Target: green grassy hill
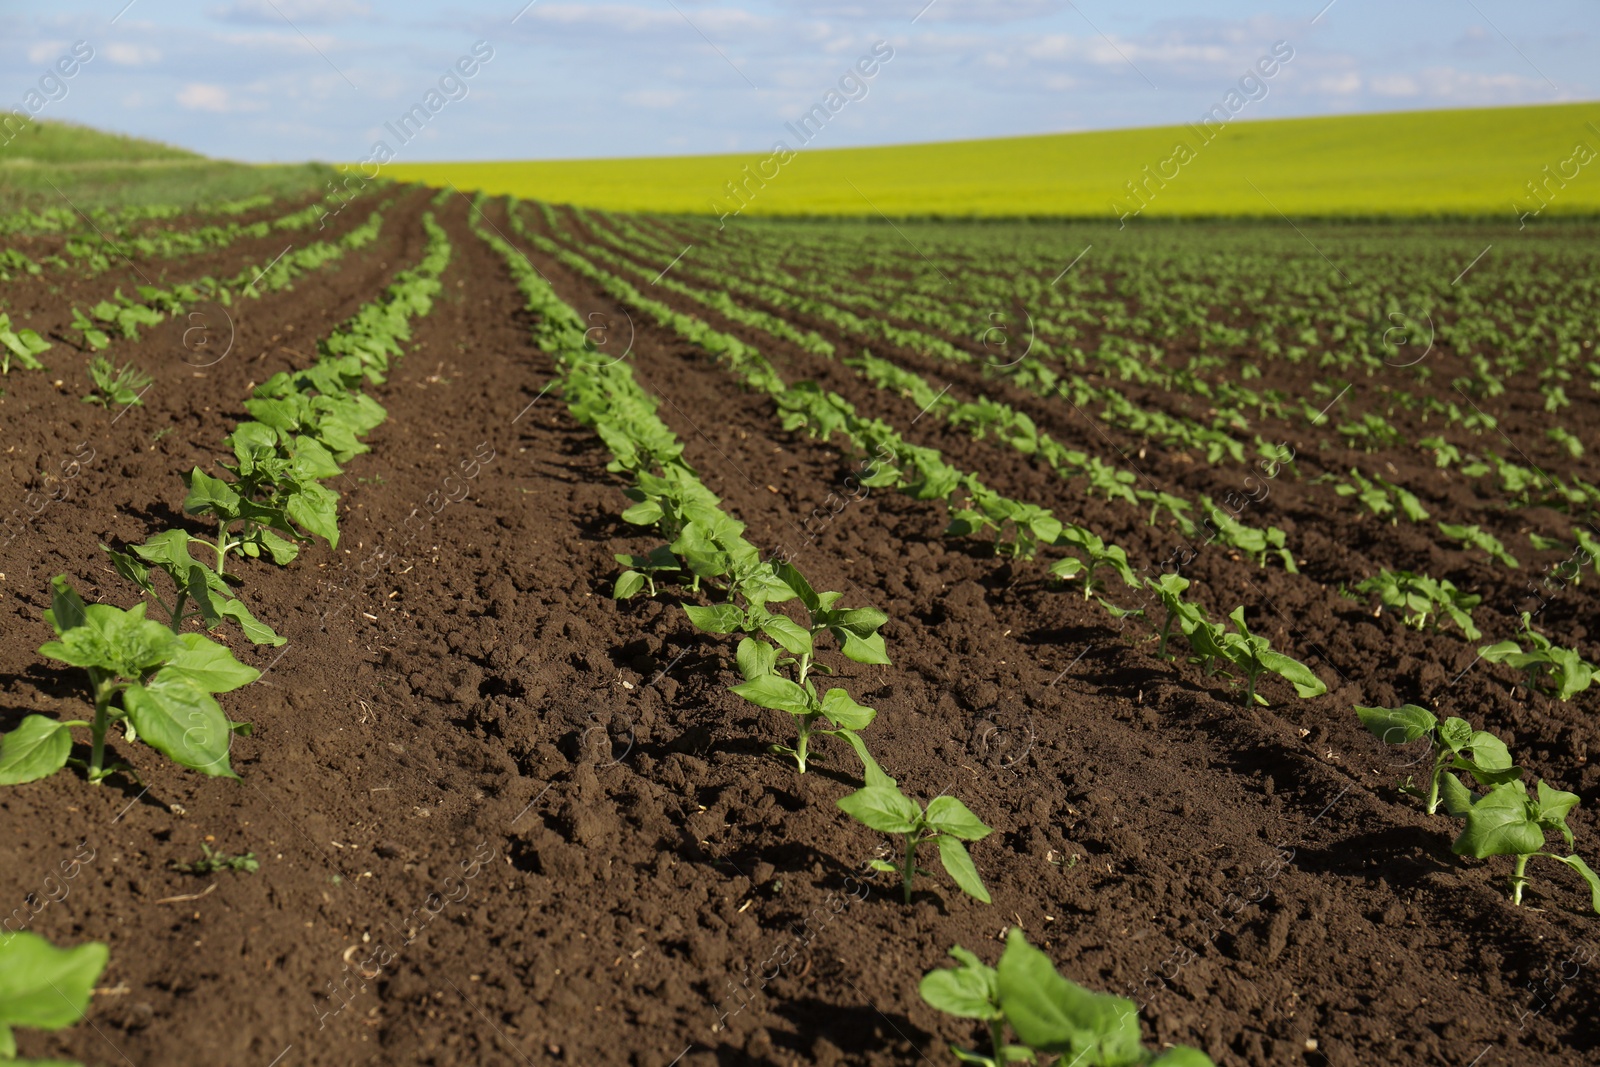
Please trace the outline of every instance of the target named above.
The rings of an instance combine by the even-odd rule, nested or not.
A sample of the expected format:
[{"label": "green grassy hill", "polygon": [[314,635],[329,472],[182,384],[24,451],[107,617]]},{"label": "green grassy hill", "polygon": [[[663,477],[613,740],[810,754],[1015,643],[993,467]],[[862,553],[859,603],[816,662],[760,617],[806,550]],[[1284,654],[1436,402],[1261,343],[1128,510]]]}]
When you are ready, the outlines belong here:
[{"label": "green grassy hill", "polygon": [[[856,149],[802,151],[780,168],[767,162],[770,153],[615,160],[397,164],[384,168],[385,176],[616,210],[721,214],[739,207],[725,183],[746,183],[747,215],[1028,216],[1110,217],[1140,208],[1127,183],[1141,185],[1145,216],[1343,216],[1514,215],[1512,203],[1520,197],[1526,211],[1539,206],[1526,186],[1556,172],[1580,144],[1600,154],[1600,102],[1565,105],[1393,113],[1229,123],[1207,141],[1196,127],[1180,126]],[[1548,184],[1546,215],[1600,212],[1600,158],[1585,166],[1567,162],[1565,186]]]},{"label": "green grassy hill", "polygon": [[98,130],[70,123],[29,121],[0,147],[0,166],[36,164],[69,165],[88,163],[185,160],[194,161],[204,159],[199,154],[153,141]]},{"label": "green grassy hill", "polygon": [[30,121],[19,128],[10,126],[0,141],[0,211],[21,205],[59,204],[64,197],[78,207],[153,204],[190,205],[267,193],[277,197],[296,197],[313,192],[333,176],[330,168],[319,164],[259,166],[214,159],[161,143],[63,122]]}]

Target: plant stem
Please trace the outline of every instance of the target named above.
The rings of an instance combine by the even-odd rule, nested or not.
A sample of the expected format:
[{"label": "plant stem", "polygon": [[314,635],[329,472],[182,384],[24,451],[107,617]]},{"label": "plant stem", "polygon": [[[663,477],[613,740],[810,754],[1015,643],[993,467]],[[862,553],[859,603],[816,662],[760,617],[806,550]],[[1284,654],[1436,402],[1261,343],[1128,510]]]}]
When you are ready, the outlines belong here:
[{"label": "plant stem", "polygon": [[1515,862],[1514,871],[1511,881],[1512,887],[1512,901],[1514,905],[1520,905],[1523,890],[1527,883],[1525,872],[1528,862],[1534,853],[1517,855]]},{"label": "plant stem", "polygon": [[227,522],[219,519],[216,549],[217,553],[217,573],[220,578],[225,572],[225,559],[228,549],[226,529]]},{"label": "plant stem", "polygon": [[1436,759],[1431,779],[1431,784],[1427,809],[1429,815],[1435,814],[1440,801],[1440,784],[1446,761],[1451,754],[1447,748]]},{"label": "plant stem", "polygon": [[989,1029],[992,1048],[993,1062],[997,1065],[1004,1064],[1003,1051],[1004,1046],[1003,1019],[994,1019],[989,1021]]},{"label": "plant stem", "polygon": [[917,833],[906,834],[906,849],[903,870],[903,885],[905,904],[910,905],[912,898],[912,886],[915,869],[915,854],[917,843]]},{"label": "plant stem", "polygon": [[106,735],[110,724],[109,706],[115,691],[115,679],[110,676],[95,678],[95,713],[92,725],[92,745],[89,772],[90,784],[99,785],[104,775],[103,767]]},{"label": "plant stem", "polygon": [[806,770],[806,766],[810,733],[811,717],[807,715],[800,718],[798,724],[799,735],[795,749],[795,757],[797,762],[799,773],[804,774]]}]

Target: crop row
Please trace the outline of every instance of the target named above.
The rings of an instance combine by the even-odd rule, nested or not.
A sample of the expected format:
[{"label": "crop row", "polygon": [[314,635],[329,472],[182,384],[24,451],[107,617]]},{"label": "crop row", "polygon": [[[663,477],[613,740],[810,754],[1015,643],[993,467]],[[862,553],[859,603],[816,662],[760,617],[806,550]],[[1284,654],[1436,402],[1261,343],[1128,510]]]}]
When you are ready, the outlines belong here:
[{"label": "crop row", "polygon": [[[910,371],[865,352],[844,362],[877,386],[904,394],[924,412],[944,413],[951,423],[966,425],[975,438],[990,436],[1025,454],[1037,456],[1064,478],[1087,473],[1090,492],[1150,505],[1152,525],[1161,512],[1166,511],[1185,537],[1194,540],[1200,527],[1189,515],[1191,504],[1166,492],[1132,488],[1133,474],[1100,466],[1097,458],[1066,450],[1036,428],[1033,420],[1003,404],[983,398],[975,403],[963,403]],[[1538,471],[1508,462],[1489,452],[1494,467],[1481,463],[1463,473],[1480,476],[1492,469],[1498,472],[1502,491],[1520,506],[1536,502],[1580,508],[1594,499],[1594,488],[1575,478],[1571,487]],[[1218,541],[1262,561],[1269,552],[1277,554],[1291,573],[1296,569],[1282,531],[1269,527],[1264,530],[1247,526],[1204,494],[1197,500],[1208,541]],[[1374,515],[1421,521],[1430,517],[1414,494],[1377,476],[1369,480],[1353,469],[1350,482],[1336,485],[1337,494],[1357,497]],[[733,320],[780,337],[782,333],[766,329],[763,311],[751,314],[724,295],[661,279],[658,283]],[[1449,540],[1480,549],[1509,568],[1519,565],[1496,538],[1477,527],[1440,523],[1439,532]],[[648,270],[596,246],[584,245],[585,250],[643,277]],[[1572,529],[1580,551],[1591,560],[1600,556],[1588,528],[1581,523]],[[1263,469],[1268,478],[1293,458],[1291,451],[1280,445],[1281,452]],[[831,355],[832,344],[820,338],[806,349],[814,354]],[[1081,572],[1078,562],[1070,559],[1058,576],[1069,577]],[[617,219],[621,232],[639,233],[638,228]],[[719,283],[730,289],[740,286],[719,276]],[[1574,690],[1562,684],[1557,690],[1569,697]],[[1552,497],[1550,486],[1560,487],[1563,495]],[[955,359],[969,362],[973,357],[960,352]],[[1438,439],[1431,443],[1441,450],[1448,447]],[[1086,574],[1092,582],[1092,558]],[[1438,584],[1424,575],[1421,582]]]},{"label": "crop row", "polygon": [[[1563,818],[1578,798],[1540,784],[1539,801],[1529,800],[1522,784],[1504,776],[1479,782],[1494,787],[1489,796],[1474,798],[1452,778],[1458,802],[1452,812],[1468,820],[1469,828],[1457,842],[1457,852],[1479,858],[1510,854],[1517,858],[1512,901],[1520,903],[1526,860],[1541,853],[1545,832],[1560,832],[1572,843]],[[1188,640],[1197,660],[1209,673],[1225,662],[1244,676],[1247,700],[1255,697],[1256,678],[1271,670],[1293,682],[1302,698],[1325,691],[1320,681],[1301,665],[1275,651],[1247,630],[1242,608],[1229,615],[1238,632],[1230,632],[1207,619],[1202,610],[1182,598],[1190,583],[1178,574],[1167,573],[1145,582],[1167,610],[1159,635],[1158,655],[1164,655],[1175,626]],[[1480,648],[1478,656],[1491,663],[1505,663],[1527,672],[1529,689],[1545,687],[1557,699],[1567,700],[1588,688],[1597,669],[1574,650],[1556,645],[1532,627],[1531,616],[1523,613],[1519,636]],[[1480,637],[1469,612],[1482,600],[1426,575],[1385,571],[1357,586],[1357,592],[1376,593],[1384,603],[1402,608],[1409,623],[1421,626],[1431,615],[1451,618],[1471,641]],[[760,359],[747,345],[639,294],[629,285],[553,242],[533,235],[534,242],[620,299],[737,366]],[[1087,561],[1069,557],[1051,568],[1061,578],[1085,573],[1086,588],[1092,588],[1094,567],[1105,563],[1133,584],[1124,554],[1117,548],[1114,555],[1088,531],[1067,526],[1056,541],[1074,541],[1087,550]],[[937,407],[943,395],[907,371],[865,354],[853,362],[880,386],[904,389],[925,412]],[[1389,513],[1408,513],[1414,520],[1428,517],[1415,497],[1380,479],[1375,483],[1353,473],[1354,481],[1339,488],[1344,495],[1364,495],[1370,508],[1380,494]],[[1441,532],[1515,567],[1499,542],[1476,527],[1440,523]],[[848,437],[855,412],[846,405],[822,418],[785,419],[786,429],[809,424],[842,429]],[[1572,580],[1579,580],[1583,565],[1600,558],[1600,546],[1581,525],[1573,530],[1579,544]],[[774,393],[781,411],[816,409],[821,392],[811,387],[809,401],[794,402],[792,392]],[[1504,837],[1484,836],[1487,820],[1513,820],[1518,827],[1514,848]],[[993,514],[963,511],[947,532],[966,532],[993,518]],[[1055,521],[1042,509],[1032,509],[1022,519],[1036,537],[1052,529],[1036,525]],[[757,322],[740,316],[737,304],[700,300],[736,321],[759,328]],[[1600,888],[1589,868],[1576,855],[1555,857],[1584,876],[1594,888]],[[777,377],[768,364],[745,378],[754,388]],[[1036,433],[1023,438],[1022,450],[1042,453]],[[630,269],[632,265],[593,246],[579,246]],[[1186,522],[1177,501],[1160,501],[1181,522]],[[701,295],[691,287],[678,285],[671,290],[692,299]],[[948,409],[966,419],[964,406],[950,400]],[[1208,498],[1202,498],[1209,515],[1218,513]],[[805,396],[807,382],[795,389]],[[1470,770],[1464,762],[1452,769]],[[559,222],[547,212],[547,222]]]},{"label": "crop row", "polygon": [[[234,589],[238,559],[266,559],[284,567],[317,537],[338,546],[337,493],[323,484],[368,447],[359,440],[385,419],[385,410],[359,387],[383,382],[392,361],[403,356],[412,320],[428,314],[453,251],[445,231],[426,213],[427,247],[418,265],[398,273],[383,293],[320,343],[318,359],[304,370],[279,372],[256,388],[244,406],[253,419],[237,424],[224,442],[233,455],[214,475],[197,466],[185,476],[184,513],[212,526],[211,537],[194,534],[186,526],[161,530],[123,551],[106,548],[118,573],[149,598],[128,609],[83,601],[64,575],[53,579],[52,606],[44,614],[58,637],[39,648],[41,655],[84,671],[93,707],[93,719],[60,721],[34,713],[0,739],[0,785],[16,787],[77,765],[92,786],[120,773],[137,779],[133,767],[107,760],[113,727],[120,727],[125,743],[143,742],[175,763],[213,777],[238,778],[229,761],[232,736],[251,733],[251,725],[229,720],[215,697],[256,681],[260,672],[238,661],[228,647],[185,625],[193,620],[212,631],[230,619],[252,643],[281,646],[285,640],[256,618]],[[58,1030],[80,1019],[110,954],[101,942],[60,950],[38,935],[25,932],[0,937],[0,1061],[17,1055],[11,1026]],[[88,760],[73,759],[73,730],[90,732]],[[151,602],[167,617],[162,622],[145,617]]]},{"label": "crop row", "polygon": [[[963,842],[982,840],[992,832],[959,799],[943,794],[925,807],[905,795],[872,757],[861,735],[878,716],[839,685],[819,692],[813,674],[835,674],[820,659],[822,637],[830,637],[838,653],[857,663],[889,663],[881,629],[889,618],[876,608],[841,608],[842,592],[818,592],[790,561],[762,555],[683,458],[683,446],[656,414],[656,402],[639,387],[626,363],[606,360],[587,342],[584,324],[512,246],[480,225],[474,230],[501,255],[538,320],[535,339],[556,364],[558,381],[574,418],[594,429],[613,456],[609,469],[632,477],[624,521],[654,529],[667,543],[642,556],[619,556],[621,563],[643,567],[619,578],[619,595],[669,581],[677,585],[679,601],[714,592],[721,602],[683,605],[687,620],[704,632],[739,636],[734,658],[742,680],[730,690],[756,706],[788,712],[798,725],[795,742],[771,746],[805,773],[814,738],[828,736],[847,742],[862,762],[864,785],[835,803],[863,826],[902,838],[900,861],[876,860],[873,868],[899,876],[909,905],[921,846],[933,845],[946,872],[963,891],[986,904],[990,898]],[[1049,959],[1014,930],[997,972],[970,959],[980,978],[975,986],[966,972],[933,972],[921,986],[929,1004],[958,1016],[986,1018],[995,1039],[994,1057],[962,1052],[968,1062],[1009,1062],[1044,1053],[1071,1055],[1077,1062],[1119,1067],[1150,1063],[1162,1067],[1198,1067],[1212,1062],[1198,1050],[1180,1047],[1157,1054],[1144,1049],[1133,1002],[1088,991],[1061,977]],[[774,607],[797,601],[799,620]],[[1020,1043],[1008,1046],[1003,1035],[1008,1023]]]}]

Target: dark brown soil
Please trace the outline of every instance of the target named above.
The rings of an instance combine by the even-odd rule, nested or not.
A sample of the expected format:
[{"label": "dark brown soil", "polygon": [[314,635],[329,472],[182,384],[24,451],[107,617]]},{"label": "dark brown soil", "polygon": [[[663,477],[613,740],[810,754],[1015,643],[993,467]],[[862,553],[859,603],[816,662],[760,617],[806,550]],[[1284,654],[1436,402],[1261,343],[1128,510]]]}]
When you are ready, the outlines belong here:
[{"label": "dark brown soil", "polygon": [[[146,785],[88,786],[74,774],[0,792],[0,907],[59,943],[104,939],[113,958],[86,1024],[56,1035],[22,1034],[23,1050],[109,1064],[942,1064],[979,1033],[924,1006],[915,985],[957,943],[993,961],[1003,928],[1018,924],[1078,982],[1141,1000],[1151,1042],[1190,1043],[1231,1064],[1586,1064],[1597,1057],[1595,921],[1575,876],[1540,871],[1524,908],[1503,899],[1508,865],[1451,856],[1448,827],[1395,789],[1421,754],[1386,751],[1359,728],[1349,707],[1427,698],[1497,729],[1532,770],[1584,795],[1574,828],[1592,856],[1599,771],[1587,765],[1592,699],[1561,705],[1482,665],[1458,636],[1414,633],[1333,591],[1383,563],[1424,568],[1485,593],[1485,637],[1499,639],[1521,588],[1499,570],[1411,532],[1328,510],[1318,488],[1280,476],[1250,521],[1283,525],[1307,561],[1299,577],[1204,550],[1192,568],[1213,611],[1250,603],[1253,624],[1315,665],[1332,692],[1307,703],[1270,684],[1271,709],[1251,709],[1195,668],[1158,661],[1139,620],[1119,631],[1102,610],[971,543],[943,541],[937,508],[876,491],[823,524],[850,466],[834,449],[782,431],[766,399],[745,393],[708,357],[637,318],[532,249],[527,254],[581,314],[605,316],[701,474],[760,545],[789,545],[812,580],[888,611],[892,668],[840,664],[851,691],[880,711],[870,743],[909,794],[958,794],[997,832],[972,850],[995,903],[983,907],[932,878],[909,907],[865,867],[881,844],[832,804],[853,786],[854,757],[837,748],[804,777],[764,751],[793,727],[729,694],[731,646],[693,630],[673,604],[611,601],[612,553],[652,547],[617,517],[624,503],[602,447],[544,390],[552,375],[503,266],[467,229],[464,201],[437,210],[457,247],[442,297],[379,398],[391,415],[343,479],[340,550],[311,549],[288,569],[249,568],[243,592],[289,645],[238,651],[268,673],[224,704],[257,730],[233,746],[241,783],[201,779],[123,745]],[[32,712],[80,717],[80,682],[38,656],[48,576],[66,571],[86,594],[132,603],[99,550],[180,521],[181,470],[215,458],[254,381],[309,360],[316,341],[422,252],[421,192],[393,208],[381,241],[330,272],[242,309],[234,354],[195,377],[169,327],[115,350],[158,376],[143,405],[115,418],[34,374],[6,378],[4,483],[47,503],[0,552],[8,640],[0,654],[0,731]],[[974,443],[832,365],[752,336],[791,379],[814,376],[1001,489],[1103,531],[1157,565],[1174,540],[990,443]],[[1151,450],[1143,464],[1154,484],[1225,492],[1244,476]],[[205,843],[260,859],[260,872],[199,878],[172,871]],[[1547,629],[1580,643],[1596,607],[1592,580],[1558,598]],[[1109,451],[1085,420],[1009,394],[1066,443]],[[1428,502],[1445,521],[1478,521],[1482,503],[1444,483]]]}]

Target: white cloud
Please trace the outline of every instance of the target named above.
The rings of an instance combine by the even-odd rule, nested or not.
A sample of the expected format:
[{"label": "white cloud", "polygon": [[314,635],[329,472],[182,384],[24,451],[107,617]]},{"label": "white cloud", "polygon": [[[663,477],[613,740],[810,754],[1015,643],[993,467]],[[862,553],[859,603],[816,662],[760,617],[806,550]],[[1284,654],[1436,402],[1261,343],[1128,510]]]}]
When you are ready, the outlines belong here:
[{"label": "white cloud", "polygon": [[223,21],[249,23],[281,23],[286,19],[292,23],[326,24],[369,15],[372,5],[355,0],[236,0],[224,6],[210,8],[207,13],[212,17]]},{"label": "white cloud", "polygon": [[[593,26],[611,34],[618,31],[634,33],[678,29],[690,34],[697,30],[711,36],[776,28],[775,24],[750,12],[735,8],[697,9],[680,13],[669,8],[661,9],[629,4],[549,4],[540,3],[528,11],[527,19],[569,26]],[[784,26],[784,33],[794,33],[794,26]]]},{"label": "white cloud", "polygon": [[159,62],[162,57],[161,51],[153,47],[133,44],[114,43],[104,47],[104,54],[112,63],[128,66],[142,66]]},{"label": "white cloud", "polygon": [[1406,75],[1381,75],[1372,78],[1369,83],[1370,90],[1379,96],[1398,97],[1412,97],[1418,95],[1421,90],[1415,79]]},{"label": "white cloud", "polygon": [[230,90],[220,85],[201,83],[188,83],[177,93],[176,100],[179,105],[190,110],[218,113],[226,113],[251,110],[259,110],[258,106],[236,100]]},{"label": "white cloud", "polygon": [[37,42],[29,47],[27,54],[29,62],[36,64],[50,64],[70,49],[70,43],[65,41],[57,41],[52,40]]},{"label": "white cloud", "polygon": [[[957,21],[981,22],[987,25],[1039,18],[1065,12],[1070,5],[1063,0],[937,0],[916,18],[920,21],[952,22]],[[918,8],[927,0],[916,0]],[[911,14],[916,15],[916,7]]]},{"label": "white cloud", "polygon": [[623,93],[621,99],[625,102],[648,108],[665,109],[673,107],[688,97],[688,93],[680,90],[654,88]]},{"label": "white cloud", "polygon": [[256,31],[223,33],[218,35],[223,42],[249,49],[269,48],[305,52],[331,49],[335,44],[335,38],[328,34],[302,35],[291,30],[282,31]]}]

